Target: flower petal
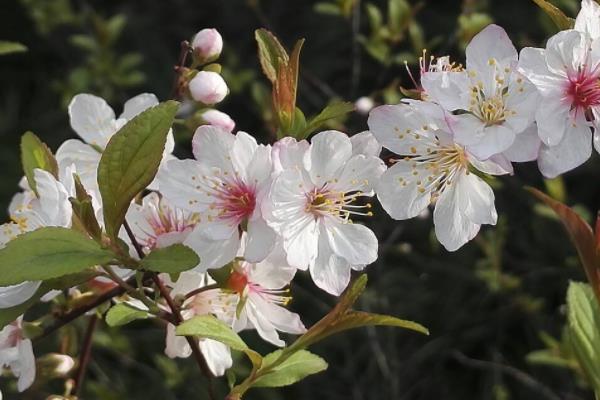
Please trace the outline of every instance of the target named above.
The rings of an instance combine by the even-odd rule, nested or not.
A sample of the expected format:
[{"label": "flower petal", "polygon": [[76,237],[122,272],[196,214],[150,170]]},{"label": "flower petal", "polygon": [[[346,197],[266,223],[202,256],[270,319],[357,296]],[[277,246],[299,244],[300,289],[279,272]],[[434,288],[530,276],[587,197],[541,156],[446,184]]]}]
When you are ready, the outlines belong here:
[{"label": "flower petal", "polygon": [[331,251],[336,255],[347,260],[350,265],[365,265],[373,263],[377,258],[378,242],[374,233],[364,225],[351,223],[341,223],[335,219],[326,217],[323,223],[326,231]]},{"label": "flower petal", "polygon": [[[426,184],[429,172],[424,165],[417,164],[414,168],[410,161],[400,160],[381,175],[376,191],[378,199],[387,213],[394,219],[401,220],[412,218],[420,214],[430,204],[431,198],[431,192],[428,190],[421,190],[417,183],[421,179]],[[414,171],[417,171],[418,175],[413,175]]]},{"label": "flower petal", "polygon": [[130,99],[124,104],[124,108],[123,113],[118,117],[122,119],[130,120],[142,112],[151,107],[155,106],[159,104],[158,98],[154,94],[148,93],[142,93]]},{"label": "flower petal", "polygon": [[541,141],[538,135],[538,129],[536,124],[533,124],[524,131],[516,136],[512,146],[505,151],[504,154],[511,162],[524,162],[536,160],[541,146]]},{"label": "flower petal", "polygon": [[351,274],[351,268],[349,264],[344,258],[336,256],[331,249],[326,233],[322,233],[318,241],[318,256],[310,267],[310,274],[316,286],[333,295],[338,296],[343,292],[350,282]]},{"label": "flower petal", "polygon": [[36,292],[41,284],[40,280],[33,282],[24,282],[20,284],[11,286],[4,287],[0,287],[0,309],[13,307],[23,303],[30,299]]},{"label": "flower petal", "polygon": [[489,60],[494,59],[502,65],[509,65],[513,62],[516,62],[518,57],[517,52],[510,39],[503,28],[495,24],[491,24],[475,35],[466,48],[466,63],[469,70],[483,71],[489,68]]},{"label": "flower petal", "polygon": [[336,177],[338,172],[349,158],[352,156],[352,143],[346,134],[338,131],[324,131],[319,133],[312,138],[309,152],[307,152],[305,160],[306,168],[309,172],[312,180],[316,186],[320,186]]},{"label": "flower petal", "polygon": [[578,31],[586,33],[591,39],[595,39],[600,38],[600,5],[596,2],[592,0],[582,0],[581,5],[581,9],[576,18],[574,29]]},{"label": "flower petal", "polygon": [[194,157],[203,164],[210,167],[220,168],[224,172],[226,171],[230,173],[234,171],[231,159],[231,152],[234,146],[235,136],[229,132],[219,127],[208,125],[201,125],[195,132],[192,142]]},{"label": "flower petal", "polygon": [[78,94],[70,102],[68,109],[72,129],[83,139],[88,143],[94,145],[104,148],[110,138],[118,129],[114,112],[104,99],[90,94]]}]

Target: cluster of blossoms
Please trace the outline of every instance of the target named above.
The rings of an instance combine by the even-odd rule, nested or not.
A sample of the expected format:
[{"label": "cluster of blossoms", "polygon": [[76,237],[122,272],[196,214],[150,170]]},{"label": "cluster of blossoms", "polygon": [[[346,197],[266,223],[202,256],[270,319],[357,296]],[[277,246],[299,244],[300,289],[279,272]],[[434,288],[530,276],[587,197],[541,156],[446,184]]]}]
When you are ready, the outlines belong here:
[{"label": "cluster of blossoms", "polygon": [[[146,253],[181,242],[198,253],[200,263],[174,280],[164,273],[159,277],[182,308],[182,318],[211,314],[238,331],[254,328],[263,339],[277,346],[286,345],[279,333],[300,334],[307,331],[299,316],[286,308],[290,299],[289,285],[298,270],[308,271],[316,286],[333,295],[339,295],[349,284],[352,269],[359,272],[378,258],[378,242],[374,233],[359,221],[372,214],[370,198],[376,195],[384,208],[395,220],[414,218],[432,205],[435,233],[444,247],[453,252],[473,238],[483,224],[495,224],[497,219],[493,192],[484,175],[512,174],[512,163],[537,160],[541,173],[550,178],[581,165],[592,153],[592,137],[600,110],[600,6],[591,0],[584,0],[574,29],[561,32],[549,39],[546,49],[524,48],[520,56],[503,29],[491,24],[476,36],[467,47],[465,67],[450,63],[448,57],[421,61],[420,99],[408,99],[397,105],[380,105],[369,112],[368,131],[350,136],[338,131],[319,132],[308,141],[285,137],[271,145],[260,144],[246,132],[233,133],[235,125],[229,117],[215,109],[202,110],[204,124],[196,129],[192,142],[194,159],[178,159],[172,155],[174,140],[170,132],[158,173],[142,199],[131,204],[126,216],[133,238],[122,233],[122,240]],[[69,198],[75,196],[75,173],[89,194],[100,223],[103,207],[96,175],[102,152],[113,135],[128,121],[159,102],[153,94],[140,94],[127,102],[119,118],[103,99],[87,94],[76,95],[69,107],[71,126],[82,140],[68,140],[57,150],[58,174],[35,170],[35,189],[24,183],[10,206],[11,222],[0,226],[0,247],[22,233],[46,226],[71,227],[72,207]],[[19,391],[30,385],[35,374],[31,341],[24,337],[20,319],[0,331],[0,366],[8,366],[19,379]],[[221,102],[227,93],[227,85],[212,67],[202,71],[186,72],[190,97],[206,106]],[[196,65],[210,65],[221,53],[222,40],[217,31],[206,29],[197,34],[192,44]],[[223,375],[232,364],[230,349],[220,342],[202,338],[198,344],[214,375]],[[14,307],[30,299],[40,287],[40,282],[28,282],[0,289],[0,308]],[[165,353],[171,357],[189,357],[193,351],[187,339],[175,335],[175,325],[167,325]],[[216,283],[210,272],[226,268],[227,282]],[[398,156],[391,156],[389,169],[379,156],[384,147]],[[131,306],[148,311],[144,304],[126,299]],[[600,151],[600,137],[596,130],[593,142]],[[127,271],[118,274],[126,279]]]}]

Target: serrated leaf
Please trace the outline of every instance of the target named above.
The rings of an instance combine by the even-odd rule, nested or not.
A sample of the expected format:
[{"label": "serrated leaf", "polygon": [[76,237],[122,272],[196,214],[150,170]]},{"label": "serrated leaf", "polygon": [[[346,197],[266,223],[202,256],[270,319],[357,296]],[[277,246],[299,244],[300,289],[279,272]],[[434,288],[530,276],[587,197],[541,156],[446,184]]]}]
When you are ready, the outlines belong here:
[{"label": "serrated leaf", "polygon": [[119,303],[114,306],[108,310],[105,317],[105,321],[109,326],[114,327],[121,326],[129,323],[135,320],[142,319],[147,319],[149,316],[148,312],[137,309],[124,303]]},{"label": "serrated leaf", "polygon": [[417,323],[412,321],[400,319],[392,316],[368,313],[369,312],[355,311],[348,311],[334,322],[318,339],[321,340],[327,337],[340,332],[351,329],[369,326],[385,326],[394,327],[412,330],[429,336],[429,330]]},{"label": "serrated leaf", "polygon": [[287,65],[289,61],[288,54],[277,38],[268,30],[262,28],[255,31],[255,36],[258,46],[259,59],[264,73],[272,83],[276,82],[280,65]]},{"label": "serrated leaf", "polygon": [[180,336],[197,336],[201,338],[207,338],[215,340],[229,346],[231,349],[243,352],[246,354],[256,368],[260,367],[262,360],[262,356],[249,348],[243,340],[228,325],[211,315],[197,316],[180,324],[176,329],[176,334]]},{"label": "serrated leaf", "polygon": [[582,283],[571,282],[567,292],[567,310],[569,337],[575,355],[587,378],[596,391],[600,391],[600,309],[591,289],[589,285]]},{"label": "serrated leaf", "polygon": [[26,46],[22,44],[17,42],[7,41],[0,41],[0,55],[4,55],[14,53],[18,53],[25,52],[28,50]]},{"label": "serrated leaf", "polygon": [[531,0],[535,3],[546,13],[560,30],[572,29],[574,25],[574,19],[568,17],[557,7],[545,0]]},{"label": "serrated leaf", "polygon": [[[278,365],[270,369],[270,365],[277,361],[282,354],[282,350],[278,350],[265,356],[263,360],[263,366],[259,371],[259,377],[253,383],[252,387],[281,387],[293,384],[309,376],[323,371],[327,369],[328,365],[322,358],[305,350],[301,350],[295,353]],[[260,375],[261,369],[269,371],[263,375]]]},{"label": "serrated leaf", "polygon": [[182,244],[175,244],[167,247],[155,249],[143,259],[141,260],[141,264],[144,269],[157,272],[163,272],[171,274],[183,272],[196,267],[200,262],[198,255],[190,248]]},{"label": "serrated leaf", "polygon": [[600,253],[597,249],[596,239],[590,225],[580,217],[577,213],[567,206],[553,199],[536,189],[532,188],[527,188],[531,193],[548,206],[557,214],[576,248],[587,277],[596,295],[599,302],[600,300]]},{"label": "serrated leaf", "polygon": [[57,177],[58,171],[58,166],[55,158],[48,146],[44,143],[32,132],[26,132],[21,139],[21,160],[23,169],[29,185],[32,190],[36,191],[36,183],[34,177],[34,170],[38,168],[46,171]]},{"label": "serrated leaf", "polygon": [[57,227],[46,227],[20,235],[0,250],[0,286],[5,286],[17,284],[26,281],[46,280],[80,272],[90,267],[110,262],[114,257],[112,253],[101,248],[98,243],[76,231],[70,229]]},{"label": "serrated leaf", "polygon": [[306,123],[306,127],[298,133],[294,135],[299,140],[307,138],[309,135],[317,130],[329,120],[339,118],[353,111],[354,111],[354,104],[347,102],[337,102],[327,106],[316,116],[312,118]]},{"label": "serrated leaf", "polygon": [[106,233],[113,239],[116,239],[132,199],[149,185],[155,177],[162,158],[167,136],[178,108],[178,103],[174,101],[167,101],[144,111],[131,120],[125,125],[111,138],[104,151],[98,167],[98,182],[103,202]]}]

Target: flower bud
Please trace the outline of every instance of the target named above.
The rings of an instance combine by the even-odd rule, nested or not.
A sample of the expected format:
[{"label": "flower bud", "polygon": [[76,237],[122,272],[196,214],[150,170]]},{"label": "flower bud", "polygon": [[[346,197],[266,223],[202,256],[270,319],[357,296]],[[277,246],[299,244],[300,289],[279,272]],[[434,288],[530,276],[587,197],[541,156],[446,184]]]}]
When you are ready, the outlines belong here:
[{"label": "flower bud", "polygon": [[229,132],[233,131],[235,127],[235,123],[228,114],[222,112],[217,110],[213,109],[206,111],[201,114],[202,119],[207,123],[211,125],[219,127]]},{"label": "flower bud", "polygon": [[356,111],[361,114],[365,115],[369,113],[370,111],[374,106],[374,102],[371,98],[364,96],[356,100],[355,105]]},{"label": "flower bud", "polygon": [[191,96],[195,100],[205,104],[214,104],[223,100],[228,93],[228,89],[227,85],[223,79],[218,73],[207,71],[199,71],[189,83],[189,88]]},{"label": "flower bud", "polygon": [[203,29],[195,35],[191,45],[196,56],[203,61],[215,59],[220,55],[223,45],[222,37],[216,29]]}]

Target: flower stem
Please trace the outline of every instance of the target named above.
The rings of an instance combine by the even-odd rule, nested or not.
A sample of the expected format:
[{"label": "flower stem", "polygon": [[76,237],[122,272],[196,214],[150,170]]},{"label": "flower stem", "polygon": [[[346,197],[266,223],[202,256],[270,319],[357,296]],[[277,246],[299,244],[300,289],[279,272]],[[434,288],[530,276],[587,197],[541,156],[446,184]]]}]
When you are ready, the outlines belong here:
[{"label": "flower stem", "polygon": [[83,383],[85,376],[88,364],[91,359],[91,351],[93,335],[98,321],[98,317],[94,313],[90,318],[81,349],[80,364],[76,376],[74,391],[76,397],[79,398],[81,392],[83,388]]}]

